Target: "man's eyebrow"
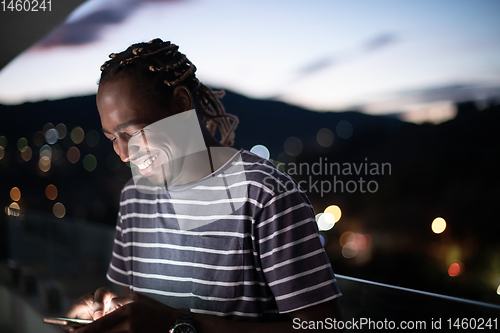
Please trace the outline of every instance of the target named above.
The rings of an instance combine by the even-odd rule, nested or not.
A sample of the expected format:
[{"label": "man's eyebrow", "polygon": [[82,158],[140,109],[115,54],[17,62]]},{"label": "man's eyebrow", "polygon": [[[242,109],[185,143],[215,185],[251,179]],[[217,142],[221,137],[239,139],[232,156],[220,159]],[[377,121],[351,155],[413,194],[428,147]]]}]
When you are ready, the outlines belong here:
[{"label": "man's eyebrow", "polygon": [[[132,126],[140,124],[140,122],[136,120],[131,120],[124,123],[117,125],[114,129],[114,131],[115,133],[121,131],[121,130],[130,126]],[[104,128],[102,128],[102,131],[106,134],[113,134]]]}]

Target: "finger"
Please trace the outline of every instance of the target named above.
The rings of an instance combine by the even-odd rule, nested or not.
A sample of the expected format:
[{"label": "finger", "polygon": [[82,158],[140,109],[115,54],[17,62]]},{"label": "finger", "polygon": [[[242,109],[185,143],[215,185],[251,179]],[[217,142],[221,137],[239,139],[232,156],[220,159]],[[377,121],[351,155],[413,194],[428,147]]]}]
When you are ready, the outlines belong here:
[{"label": "finger", "polygon": [[127,296],[120,297],[116,297],[112,299],[111,300],[109,303],[109,308],[107,313],[112,312],[121,307],[134,301],[131,295],[127,295]]},{"label": "finger", "polygon": [[116,297],[116,295],[112,293],[109,289],[105,287],[101,287],[94,293],[92,308],[94,312],[93,315],[93,319],[96,320],[105,315],[110,302],[112,298]]},{"label": "finger", "polygon": [[128,313],[126,308],[122,307],[122,308],[116,310],[102,318],[75,330],[71,333],[103,333],[101,332],[111,333],[126,332],[127,325]]},{"label": "finger", "polygon": [[94,295],[93,293],[89,293],[79,298],[63,316],[67,318],[90,319],[94,318],[93,317],[93,311],[91,307],[93,302]]}]

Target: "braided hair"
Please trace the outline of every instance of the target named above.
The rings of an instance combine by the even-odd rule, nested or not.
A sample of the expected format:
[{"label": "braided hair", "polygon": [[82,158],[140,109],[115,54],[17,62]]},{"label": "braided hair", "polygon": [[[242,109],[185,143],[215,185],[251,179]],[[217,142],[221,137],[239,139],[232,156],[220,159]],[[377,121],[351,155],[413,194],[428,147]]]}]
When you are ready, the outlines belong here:
[{"label": "braided hair", "polygon": [[234,143],[234,132],[238,124],[238,118],[226,112],[220,100],[224,95],[225,91],[213,91],[198,80],[195,75],[196,67],[188,60],[186,56],[178,51],[178,46],[169,42],[158,39],[154,39],[146,43],[139,43],[131,45],[128,49],[120,53],[113,53],[109,55],[110,59],[101,66],[101,72],[100,84],[111,80],[121,74],[131,75],[138,84],[141,93],[144,97],[154,99],[161,105],[167,107],[171,105],[173,92],[176,86],[183,85],[192,93],[197,112],[207,121],[206,126],[213,137],[218,127],[221,138],[221,144],[231,147]]}]

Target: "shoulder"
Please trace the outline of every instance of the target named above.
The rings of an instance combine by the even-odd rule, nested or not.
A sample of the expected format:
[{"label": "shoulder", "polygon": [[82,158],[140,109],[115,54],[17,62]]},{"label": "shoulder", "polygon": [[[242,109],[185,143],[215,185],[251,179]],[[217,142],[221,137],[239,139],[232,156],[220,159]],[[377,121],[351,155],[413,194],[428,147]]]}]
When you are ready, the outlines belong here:
[{"label": "shoulder", "polygon": [[245,170],[247,179],[251,181],[257,182],[265,186],[267,192],[273,196],[281,194],[288,191],[300,191],[299,185],[297,183],[292,177],[278,169],[274,163],[267,159],[265,159],[246,150],[241,150],[241,162]]}]

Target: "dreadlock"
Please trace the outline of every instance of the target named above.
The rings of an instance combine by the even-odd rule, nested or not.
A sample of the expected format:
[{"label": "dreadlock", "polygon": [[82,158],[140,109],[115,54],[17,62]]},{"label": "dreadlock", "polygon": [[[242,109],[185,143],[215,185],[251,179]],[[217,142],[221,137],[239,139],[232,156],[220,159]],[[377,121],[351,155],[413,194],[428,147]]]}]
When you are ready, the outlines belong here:
[{"label": "dreadlock", "polygon": [[169,42],[158,39],[154,39],[146,43],[132,44],[128,49],[120,53],[113,53],[109,55],[110,59],[101,66],[101,74],[100,83],[110,81],[120,73],[130,75],[137,81],[142,93],[145,97],[154,99],[164,106],[170,105],[173,92],[176,86],[183,85],[191,91],[197,111],[207,120],[206,126],[213,137],[218,127],[221,138],[221,144],[231,147],[234,143],[234,132],[238,124],[238,118],[226,112],[220,100],[224,95],[225,91],[213,91],[198,80],[195,75],[196,67],[188,60],[186,56],[178,51],[178,46]]}]

